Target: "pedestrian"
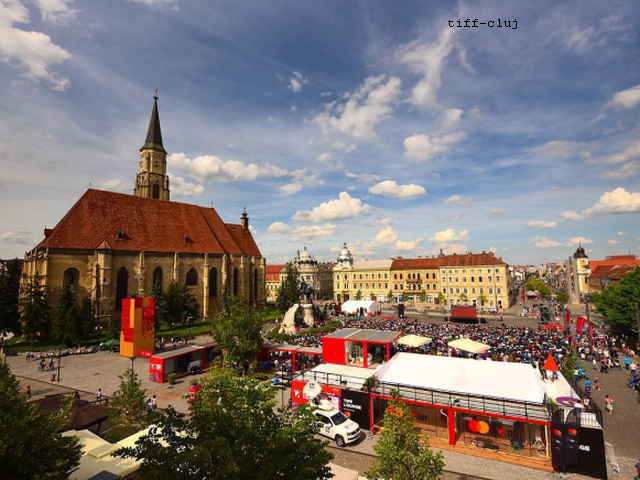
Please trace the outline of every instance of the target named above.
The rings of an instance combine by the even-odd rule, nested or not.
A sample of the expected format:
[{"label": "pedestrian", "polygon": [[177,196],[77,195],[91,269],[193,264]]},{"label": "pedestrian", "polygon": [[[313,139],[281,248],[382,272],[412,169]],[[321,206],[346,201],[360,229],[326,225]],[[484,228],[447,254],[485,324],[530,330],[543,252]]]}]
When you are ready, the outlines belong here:
[{"label": "pedestrian", "polygon": [[601,381],[600,377],[596,374],[594,381],[595,390],[596,389],[600,391],[601,389]]},{"label": "pedestrian", "polygon": [[594,358],[592,361],[593,369],[594,371],[598,371],[598,367],[597,360]]},{"label": "pedestrian", "polygon": [[95,398],[97,403],[101,404],[102,400],[102,392],[100,387],[97,392],[95,394]]},{"label": "pedestrian", "polygon": [[31,390],[31,386],[27,386],[25,392],[26,394],[28,399],[31,399],[32,392]]},{"label": "pedestrian", "polygon": [[637,365],[635,362],[631,362],[630,365],[630,371],[631,375],[635,377],[637,372]]},{"label": "pedestrian", "polygon": [[613,414],[613,398],[608,395],[605,395],[605,407],[606,411],[610,414]]},{"label": "pedestrian", "polygon": [[628,356],[625,356],[625,358],[623,360],[625,367],[628,371],[630,368],[631,361],[630,358]]},{"label": "pedestrian", "polygon": [[151,399],[151,411],[154,412],[156,411],[157,407],[157,399],[155,394],[154,394]]}]

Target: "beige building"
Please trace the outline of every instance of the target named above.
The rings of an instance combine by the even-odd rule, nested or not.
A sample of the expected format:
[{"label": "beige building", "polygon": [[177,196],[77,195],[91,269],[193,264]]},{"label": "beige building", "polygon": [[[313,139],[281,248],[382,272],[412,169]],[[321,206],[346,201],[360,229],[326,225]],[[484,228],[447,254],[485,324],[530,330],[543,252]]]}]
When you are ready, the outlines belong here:
[{"label": "beige building", "polygon": [[249,230],[249,218],[244,211],[238,224],[229,224],[222,221],[215,209],[170,201],[169,181],[166,169],[166,152],[163,146],[156,96],[145,142],[140,151],[140,164],[133,195],[88,189],[53,229],[45,229],[45,237],[32,251],[26,253],[21,288],[36,274],[48,292],[51,308],[57,306],[61,289],[68,283],[80,299],[90,297],[98,318],[107,321],[120,315],[122,299],[134,296],[148,296],[157,281],[166,289],[172,280],[185,284],[198,301],[201,317],[210,318],[220,310],[222,293],[225,286],[231,294],[245,298],[250,304],[261,305],[265,304],[265,261]]},{"label": "beige building", "polygon": [[332,271],[332,264],[318,262],[313,255],[309,252],[305,246],[302,251],[298,251],[293,261],[293,265],[297,270],[301,279],[307,284],[312,286],[314,290],[313,299],[318,300],[331,299],[333,290]]},{"label": "beige building", "polygon": [[266,299],[268,303],[274,303],[277,301],[279,290],[282,284],[285,275],[286,265],[266,265]]}]

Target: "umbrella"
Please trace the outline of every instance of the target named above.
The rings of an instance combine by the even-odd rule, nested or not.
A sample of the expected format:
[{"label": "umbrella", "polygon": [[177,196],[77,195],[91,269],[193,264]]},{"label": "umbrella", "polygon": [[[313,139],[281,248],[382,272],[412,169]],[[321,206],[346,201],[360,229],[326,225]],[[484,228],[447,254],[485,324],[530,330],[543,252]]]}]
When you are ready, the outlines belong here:
[{"label": "umbrella", "polygon": [[420,336],[416,335],[407,335],[400,338],[396,343],[404,345],[411,347],[419,347],[427,343],[431,343],[432,339],[430,338]]},{"label": "umbrella", "polygon": [[105,341],[105,346],[107,346],[120,345],[120,344],[119,340],[115,339],[111,339],[106,342]]}]

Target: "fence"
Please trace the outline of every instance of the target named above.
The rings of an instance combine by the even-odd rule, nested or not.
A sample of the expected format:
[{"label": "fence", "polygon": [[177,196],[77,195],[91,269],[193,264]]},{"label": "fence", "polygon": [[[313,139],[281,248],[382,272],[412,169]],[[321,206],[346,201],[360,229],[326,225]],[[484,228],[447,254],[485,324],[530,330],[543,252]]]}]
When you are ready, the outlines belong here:
[{"label": "fence", "polygon": [[[604,417],[601,409],[590,395],[590,401],[588,406],[585,406],[584,410],[580,418],[581,426],[594,427],[599,427],[604,428]],[[585,391],[576,378],[567,379],[569,384],[581,399],[585,399]]]}]

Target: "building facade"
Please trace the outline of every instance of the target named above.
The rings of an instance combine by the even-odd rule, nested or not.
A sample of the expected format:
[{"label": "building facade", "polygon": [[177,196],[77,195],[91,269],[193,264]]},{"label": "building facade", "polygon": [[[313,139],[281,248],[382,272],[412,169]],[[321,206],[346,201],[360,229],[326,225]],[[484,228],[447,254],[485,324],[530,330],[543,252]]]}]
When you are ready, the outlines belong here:
[{"label": "building facade", "polygon": [[212,318],[220,309],[224,289],[254,305],[262,305],[266,302],[265,283],[265,261],[249,230],[249,219],[245,210],[238,224],[229,224],[222,221],[215,209],[170,201],[169,181],[166,170],[166,152],[163,147],[156,95],[149,128],[141,153],[139,172],[136,177],[133,195],[88,189],[53,229],[45,229],[43,240],[25,256],[21,290],[36,275],[48,293],[50,307],[57,307],[62,286],[69,285],[79,300],[90,297],[98,320],[107,321],[120,316],[123,298],[149,295],[155,283],[160,283],[165,290],[172,281],[184,284],[199,303],[199,317]]},{"label": "building facade", "polygon": [[580,244],[575,253],[565,261],[565,283],[570,303],[575,304],[581,303],[582,295],[588,293],[588,288],[587,277],[591,274],[588,257]]},{"label": "building facade", "polygon": [[274,303],[277,301],[278,295],[279,290],[282,284],[283,279],[286,265],[266,265],[266,299],[268,303]]},{"label": "building facade", "polygon": [[297,270],[301,279],[307,284],[312,286],[314,290],[313,299],[318,300],[331,299],[333,295],[333,288],[332,273],[333,265],[317,261],[313,255],[309,252],[305,246],[302,251],[298,251],[293,261],[293,265]]},{"label": "building facade", "polygon": [[592,260],[589,262],[590,274],[587,278],[588,292],[590,293],[599,292],[605,289],[609,285],[617,283],[629,272],[640,266],[640,260],[634,255],[611,255],[602,260]]}]

